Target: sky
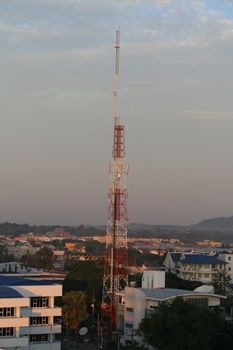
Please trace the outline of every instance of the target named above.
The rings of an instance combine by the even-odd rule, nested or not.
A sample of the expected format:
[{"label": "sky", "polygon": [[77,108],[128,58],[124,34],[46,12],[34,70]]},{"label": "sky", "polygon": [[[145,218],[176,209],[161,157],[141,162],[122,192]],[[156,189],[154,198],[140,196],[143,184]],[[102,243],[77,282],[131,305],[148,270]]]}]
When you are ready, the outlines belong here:
[{"label": "sky", "polygon": [[128,186],[128,205],[130,222],[153,224],[193,224],[206,218],[233,215],[233,58],[233,0],[0,0],[0,120],[0,222],[8,221],[21,223],[74,225],[87,224],[95,225],[105,224],[107,220],[108,165],[111,160],[113,119],[113,86],[115,30],[119,26],[121,31],[120,94],[121,121],[126,126],[126,152],[129,165]]}]

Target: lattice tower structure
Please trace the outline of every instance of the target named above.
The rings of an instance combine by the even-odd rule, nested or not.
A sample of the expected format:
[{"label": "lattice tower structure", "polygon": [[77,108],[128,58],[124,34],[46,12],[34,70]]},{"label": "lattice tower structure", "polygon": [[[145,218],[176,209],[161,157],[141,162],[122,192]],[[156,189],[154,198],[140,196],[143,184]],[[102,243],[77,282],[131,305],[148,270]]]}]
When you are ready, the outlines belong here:
[{"label": "lattice tower structure", "polygon": [[119,69],[120,47],[120,32],[116,30],[116,43],[115,48],[116,54],[115,63],[114,86],[114,99],[115,103],[114,114],[114,125],[113,142],[112,161],[109,167],[110,183],[108,191],[108,217],[106,237],[106,245],[105,262],[103,282],[102,309],[109,316],[109,329],[110,333],[115,330],[116,324],[117,302],[117,293],[124,289],[128,284],[128,258],[127,239],[128,221],[127,198],[127,187],[126,180],[128,172],[128,165],[125,159],[125,127],[120,123],[119,104]]}]

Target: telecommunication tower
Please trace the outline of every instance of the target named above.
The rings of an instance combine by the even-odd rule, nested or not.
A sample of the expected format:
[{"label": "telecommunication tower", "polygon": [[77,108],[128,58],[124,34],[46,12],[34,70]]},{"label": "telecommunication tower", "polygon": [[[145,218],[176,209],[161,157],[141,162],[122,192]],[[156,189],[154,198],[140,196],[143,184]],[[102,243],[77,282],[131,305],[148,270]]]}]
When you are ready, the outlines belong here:
[{"label": "telecommunication tower", "polygon": [[119,110],[119,82],[120,36],[119,30],[116,31],[115,60],[114,89],[114,124],[113,141],[112,160],[109,167],[110,183],[108,191],[108,216],[106,238],[106,247],[104,273],[103,283],[102,310],[109,316],[109,332],[115,331],[116,323],[117,301],[117,293],[122,290],[128,283],[128,260],[127,237],[128,220],[127,201],[127,192],[126,179],[128,171],[128,165],[125,159],[125,148],[124,125],[121,124]]}]

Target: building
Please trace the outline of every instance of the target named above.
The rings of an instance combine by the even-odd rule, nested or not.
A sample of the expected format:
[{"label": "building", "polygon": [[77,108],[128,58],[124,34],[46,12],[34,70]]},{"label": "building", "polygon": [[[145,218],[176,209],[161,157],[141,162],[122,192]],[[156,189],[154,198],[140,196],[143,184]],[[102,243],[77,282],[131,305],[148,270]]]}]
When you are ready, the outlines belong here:
[{"label": "building", "polygon": [[203,246],[216,247],[221,248],[223,245],[224,244],[220,241],[206,240],[202,240],[204,241],[197,241],[196,244],[199,245]]},{"label": "building", "polygon": [[226,269],[227,273],[230,275],[231,279],[232,282],[233,280],[233,253],[227,252],[229,253],[224,252],[226,253],[222,253],[218,255],[218,258],[222,260],[227,264]]},{"label": "building", "polygon": [[[201,291],[192,291],[177,289],[165,288],[165,272],[161,271],[146,271],[143,277],[142,286],[146,285],[151,287],[149,288],[140,288],[126,287],[123,292],[118,293],[119,300],[118,309],[118,317],[119,327],[123,332],[122,343],[132,342],[134,340],[138,340],[135,332],[138,328],[141,321],[150,314],[162,302],[172,302],[177,297],[182,297],[186,302],[197,305],[201,307],[212,307],[220,305],[221,299],[225,299],[225,297],[211,293],[208,287],[205,291],[204,287]],[[155,286],[159,285],[159,288],[150,288],[154,285]]]},{"label": "building", "polygon": [[[215,255],[197,254],[172,252],[168,252],[164,261],[164,266],[166,270],[173,273],[177,275],[181,278],[187,280],[195,281],[199,281],[205,284],[210,284],[213,282],[214,278],[218,272],[225,268],[225,265],[229,263],[223,259],[225,258],[220,259]],[[232,270],[233,272],[233,265]]]},{"label": "building", "polygon": [[60,350],[60,342],[57,337],[61,331],[61,308],[55,306],[55,298],[62,296],[62,286],[54,284],[48,281],[40,281],[17,277],[9,276],[0,276],[0,348],[8,350],[18,349],[19,350]]},{"label": "building", "polygon": [[179,271],[175,271],[179,269],[179,262],[182,256],[182,253],[178,252],[172,252],[168,251],[163,264],[167,270],[174,273],[178,272]]},{"label": "building", "polygon": [[65,248],[70,252],[71,252],[79,254],[85,254],[86,252],[86,248],[84,244],[80,243],[70,242],[66,242],[65,244]]},{"label": "building", "polygon": [[66,231],[65,230],[64,228],[60,227],[56,227],[54,230],[47,232],[47,236],[51,237],[50,238],[61,240],[66,239],[70,239],[71,237],[70,232]]},{"label": "building", "polygon": [[192,254],[188,255],[185,255],[185,257],[180,259],[179,264],[179,277],[186,280],[199,281],[205,284],[212,283],[215,277],[221,270],[225,268],[226,262],[220,259],[215,256],[207,255],[199,255]]},{"label": "building", "polygon": [[35,247],[28,245],[17,245],[13,246],[9,245],[11,246],[7,246],[8,254],[12,254],[16,259],[21,259],[22,257],[23,256],[27,254],[35,254],[40,249],[39,247]]},{"label": "building", "polygon": [[13,273],[13,272],[17,273],[17,272],[21,271],[22,268],[20,263],[18,262],[3,262],[5,263],[0,263],[0,272],[3,273]]},{"label": "building", "polygon": [[63,250],[54,250],[53,253],[53,265],[54,269],[60,271],[64,271],[65,261],[65,251]]}]

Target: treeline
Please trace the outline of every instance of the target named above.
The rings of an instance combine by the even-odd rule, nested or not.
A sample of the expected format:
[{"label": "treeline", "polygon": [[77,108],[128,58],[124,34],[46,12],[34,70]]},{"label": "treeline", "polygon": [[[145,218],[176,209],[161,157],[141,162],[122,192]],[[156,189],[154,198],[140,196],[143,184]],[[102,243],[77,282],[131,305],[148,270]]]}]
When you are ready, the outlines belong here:
[{"label": "treeline", "polygon": [[[129,225],[128,237],[161,238],[168,239],[170,238],[179,239],[183,241],[192,242],[204,240],[206,239],[222,241],[226,244],[231,243],[233,239],[233,232],[222,232],[218,231],[210,232],[201,231],[194,228],[188,228],[176,226],[156,225],[148,226],[150,225],[139,225],[137,230],[137,225]],[[13,223],[5,222],[0,224],[0,235],[12,235],[16,236],[25,234],[31,232],[35,234],[45,234],[50,231],[53,231],[55,228],[60,227],[64,228],[65,230],[78,237],[80,236],[84,236],[105,235],[106,231],[105,227],[94,227],[82,225],[76,226],[47,225],[29,225],[28,223],[22,224]]]},{"label": "treeline", "polygon": [[25,234],[31,232],[35,234],[45,234],[50,231],[53,231],[55,228],[60,227],[64,228],[65,230],[69,232],[73,235],[80,236],[89,236],[105,234],[105,232],[101,231],[94,227],[92,227],[81,225],[76,227],[74,226],[49,225],[42,225],[38,226],[34,225],[30,225],[26,223],[24,224],[20,224],[14,223],[7,222],[3,223],[0,223],[0,234],[8,236],[8,235],[12,235],[16,236]]}]

